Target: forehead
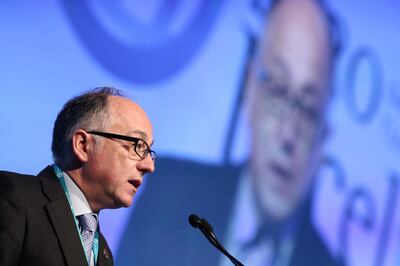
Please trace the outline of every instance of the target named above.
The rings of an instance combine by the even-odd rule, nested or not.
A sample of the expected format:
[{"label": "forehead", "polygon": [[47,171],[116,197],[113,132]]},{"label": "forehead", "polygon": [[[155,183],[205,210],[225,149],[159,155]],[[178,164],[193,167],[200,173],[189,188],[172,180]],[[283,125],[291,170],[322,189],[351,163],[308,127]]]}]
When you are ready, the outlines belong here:
[{"label": "forehead", "polygon": [[312,1],[297,0],[299,1],[284,1],[276,6],[270,15],[265,28],[259,48],[258,58],[261,63],[262,67],[266,69],[273,78],[279,78],[284,79],[287,84],[291,89],[306,90],[305,92],[324,95],[329,86],[330,56],[330,51],[329,32],[328,27],[323,10]]},{"label": "forehead", "polygon": [[147,141],[152,141],[152,127],[151,123],[144,110],[138,105],[130,100],[129,99],[117,96],[110,96],[108,100],[108,106],[110,114],[111,122],[111,128],[114,130],[118,130],[119,133],[123,134],[127,134],[135,136],[139,136]]}]

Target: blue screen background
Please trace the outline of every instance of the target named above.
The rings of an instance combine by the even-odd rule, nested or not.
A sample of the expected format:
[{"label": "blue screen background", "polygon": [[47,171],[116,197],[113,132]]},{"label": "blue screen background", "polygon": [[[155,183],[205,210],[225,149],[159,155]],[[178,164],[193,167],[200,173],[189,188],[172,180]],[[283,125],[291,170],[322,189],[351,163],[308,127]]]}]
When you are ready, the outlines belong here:
[{"label": "blue screen background", "polygon": [[[45,166],[52,163],[50,147],[54,120],[62,105],[70,98],[86,90],[99,86],[110,85],[122,90],[146,110],[154,126],[154,148],[159,156],[172,156],[219,166],[227,161],[233,164],[243,163],[248,155],[248,134],[246,122],[240,112],[230,154],[224,153],[231,118],[239,91],[248,45],[247,31],[256,32],[261,20],[250,1],[242,0],[196,1],[78,1],[46,0],[39,3],[35,1],[7,1],[0,2],[0,169],[25,173],[37,173]],[[399,173],[400,145],[400,80],[398,72],[400,68],[399,2],[366,0],[342,1],[329,0],[327,4],[338,19],[340,28],[341,52],[337,59],[334,82],[335,92],[328,119],[331,125],[331,132],[325,148],[326,153],[342,171],[341,179],[331,168],[322,170],[315,196],[313,220],[334,253],[341,253],[341,218],[349,197],[361,191],[368,194],[373,211],[364,204],[354,206],[358,217],[370,217],[371,226],[365,226],[355,218],[347,224],[348,246],[347,256],[350,265],[397,265],[400,261],[399,251],[400,245]],[[101,215],[101,227],[114,254],[118,254],[119,244],[135,204],[130,209],[104,210]],[[146,192],[146,181],[138,196]],[[382,256],[380,262],[376,264],[377,256]],[[267,1],[260,6],[269,7]]]}]

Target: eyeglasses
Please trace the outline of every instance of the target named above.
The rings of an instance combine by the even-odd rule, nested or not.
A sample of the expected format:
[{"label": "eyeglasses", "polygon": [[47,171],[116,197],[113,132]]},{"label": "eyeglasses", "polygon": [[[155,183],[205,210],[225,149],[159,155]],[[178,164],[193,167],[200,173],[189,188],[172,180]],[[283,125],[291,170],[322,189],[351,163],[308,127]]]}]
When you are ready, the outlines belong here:
[{"label": "eyeglasses", "polygon": [[290,95],[290,91],[287,84],[282,80],[280,81],[267,74],[267,70],[260,70],[257,76],[257,84],[258,88],[261,92],[262,106],[260,106],[264,112],[271,115],[284,123],[283,121],[291,111],[296,111],[299,115],[299,124],[301,132],[310,140],[314,138],[319,131],[323,115],[323,111],[313,101],[308,99],[307,95]]},{"label": "eyeglasses", "polygon": [[132,146],[128,146],[129,148],[128,150],[131,158],[134,158],[136,154],[142,160],[146,158],[149,153],[154,163],[156,159],[156,152],[150,149],[149,145],[142,139],[128,136],[111,133],[95,131],[88,131],[87,133],[104,137],[111,139],[119,139],[131,142],[134,144]]}]

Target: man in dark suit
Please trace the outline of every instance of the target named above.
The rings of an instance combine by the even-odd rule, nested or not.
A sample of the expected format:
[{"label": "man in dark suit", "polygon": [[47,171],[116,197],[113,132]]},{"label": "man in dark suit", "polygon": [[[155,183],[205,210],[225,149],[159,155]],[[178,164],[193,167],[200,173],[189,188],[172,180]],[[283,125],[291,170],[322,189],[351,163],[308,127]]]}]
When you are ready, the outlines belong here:
[{"label": "man in dark suit", "polygon": [[294,266],[329,266],[338,264],[314,226],[311,217],[312,190],[317,168],[327,131],[325,116],[331,96],[330,82],[333,62],[333,44],[328,18],[320,2],[316,0],[280,0],[273,3],[254,55],[250,62],[245,91],[245,105],[250,124],[252,141],[249,162],[244,167],[217,166],[186,160],[170,158],[159,158],[157,174],[146,183],[146,193],[139,198],[118,253],[118,259],[121,265],[127,265],[131,262],[138,265],[230,265],[229,261],[188,225],[187,218],[193,212],[208,219],[214,227],[216,233],[229,251],[246,265],[255,266],[287,265]]},{"label": "man in dark suit", "polygon": [[47,167],[37,176],[24,175],[8,172],[0,172],[0,241],[2,245],[0,252],[0,265],[113,265],[113,257],[98,227],[98,215],[101,209],[127,207],[131,205],[133,197],[141,184],[144,173],[154,172],[155,154],[147,144],[153,142],[151,123],[143,110],[137,104],[122,96],[118,90],[108,87],[102,87],[83,94],[68,101],[57,117],[54,127],[52,149],[55,164]]},{"label": "man in dark suit", "polygon": [[235,200],[236,205],[229,217],[228,234],[226,245],[244,264],[256,266],[263,265],[308,265],[323,266],[337,264],[322,238],[314,227],[310,215],[312,190],[328,129],[326,114],[332,94],[331,85],[333,58],[335,49],[329,16],[320,0],[279,0],[273,2],[265,25],[262,31],[255,54],[250,63],[246,89],[245,103],[252,140],[249,162],[246,169],[242,172]]}]

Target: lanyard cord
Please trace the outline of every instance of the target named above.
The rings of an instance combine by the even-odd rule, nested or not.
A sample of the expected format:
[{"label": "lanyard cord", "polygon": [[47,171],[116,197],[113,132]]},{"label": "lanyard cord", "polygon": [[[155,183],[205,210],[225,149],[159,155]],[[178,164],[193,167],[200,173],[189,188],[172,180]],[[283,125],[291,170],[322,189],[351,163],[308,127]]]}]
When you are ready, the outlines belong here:
[{"label": "lanyard cord", "polygon": [[[75,212],[71,202],[70,195],[67,188],[64,177],[63,176],[62,171],[58,166],[54,164],[53,168],[58,179],[65,193],[72,212],[75,222],[76,227],[81,241],[82,247],[84,246],[82,238],[81,231],[79,228],[79,222],[76,216],[75,217]],[[97,265],[98,252],[99,248],[99,231],[97,227],[93,241],[92,248],[92,249],[94,256],[94,264]],[[88,257],[86,257],[88,263],[90,266],[90,262]]]}]

